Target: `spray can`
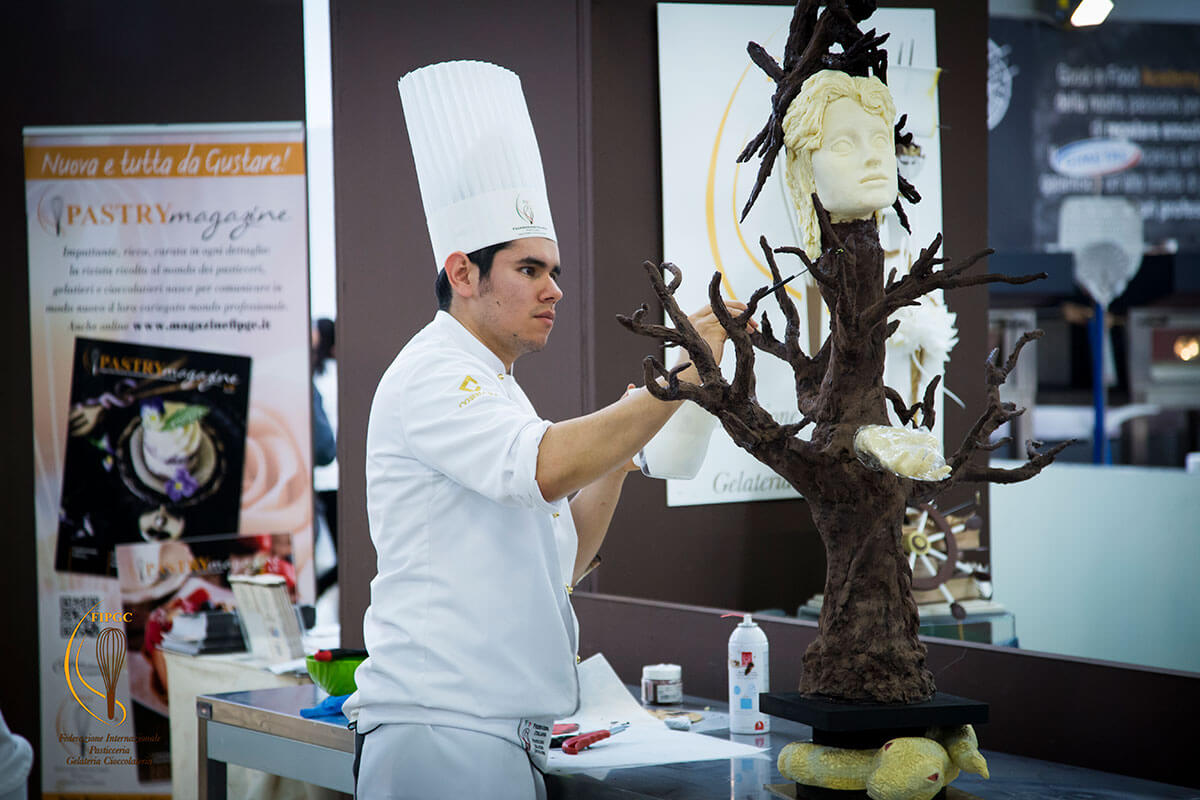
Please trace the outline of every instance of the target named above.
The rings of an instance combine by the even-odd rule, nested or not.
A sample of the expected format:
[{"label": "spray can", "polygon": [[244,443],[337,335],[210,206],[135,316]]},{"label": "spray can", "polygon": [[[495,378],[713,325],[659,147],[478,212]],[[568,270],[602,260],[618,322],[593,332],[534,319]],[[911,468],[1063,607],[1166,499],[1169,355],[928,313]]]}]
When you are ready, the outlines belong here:
[{"label": "spray can", "polygon": [[769,731],[769,717],[759,711],[759,693],[769,691],[769,677],[768,642],[764,632],[752,619],[750,614],[745,614],[742,621],[734,630],[728,642],[729,696],[730,733],[741,734],[763,733]]}]

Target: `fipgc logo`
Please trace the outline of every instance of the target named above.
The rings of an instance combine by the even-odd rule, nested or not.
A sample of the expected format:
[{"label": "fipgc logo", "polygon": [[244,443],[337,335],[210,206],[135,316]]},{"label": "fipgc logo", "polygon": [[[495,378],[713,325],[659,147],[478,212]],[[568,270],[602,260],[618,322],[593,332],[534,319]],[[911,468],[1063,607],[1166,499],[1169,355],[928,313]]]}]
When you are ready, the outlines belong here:
[{"label": "fipgc logo", "polygon": [[66,210],[66,201],[59,187],[52,187],[41,194],[36,207],[36,218],[39,225],[45,232],[57,237],[61,237],[65,227],[70,223],[64,215]]},{"label": "fipgc logo", "polygon": [[527,200],[518,194],[515,201],[516,210],[519,217],[526,221],[526,223],[530,225],[534,224],[534,210],[532,204]]},{"label": "fipgc logo", "polygon": [[[103,687],[103,691],[91,685],[83,676],[79,663],[84,646],[92,643],[79,631],[85,620],[99,625],[107,622],[122,623],[132,621],[132,613],[99,612],[97,603],[77,622],[69,639],[63,665],[64,676],[73,697],[85,711],[101,722],[114,727],[123,724],[127,717],[127,709],[115,696],[118,679],[123,668],[127,646],[126,636],[122,627],[110,626],[102,628],[94,640],[95,653]],[[90,707],[85,698],[99,707],[99,714]],[[87,691],[104,700],[103,704],[87,695]]]}]

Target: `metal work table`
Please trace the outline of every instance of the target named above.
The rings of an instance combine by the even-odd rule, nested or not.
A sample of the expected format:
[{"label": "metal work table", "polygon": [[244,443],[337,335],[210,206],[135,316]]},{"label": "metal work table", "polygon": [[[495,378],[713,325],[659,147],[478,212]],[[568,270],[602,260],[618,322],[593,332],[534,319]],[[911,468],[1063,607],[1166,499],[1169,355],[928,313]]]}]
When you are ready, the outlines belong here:
[{"label": "metal work table", "polygon": [[350,794],[354,791],[352,771],[355,737],[342,716],[310,719],[301,716],[298,710],[316,705],[325,695],[316,685],[304,685],[196,696],[196,711],[198,722],[198,797],[202,800],[226,800],[226,764],[236,764]]},{"label": "metal work table", "polygon": [[[344,716],[304,719],[298,709],[315,706],[325,695],[314,685],[203,695],[196,698],[198,720],[199,796],[202,800],[225,800],[226,764],[237,764],[343,792],[352,793],[353,735]],[[792,741],[810,739],[811,729],[806,725],[773,718],[771,732],[764,737],[770,759],[730,759],[611,770],[602,780],[585,774],[547,776],[548,795],[555,800],[637,800],[641,798],[679,800],[774,800],[763,784],[785,784],[774,763],[782,747]],[[1089,797],[1158,800],[1196,800],[1196,790],[984,750],[992,779],[964,773],[951,785],[959,794],[987,800],[1015,800]],[[701,709],[707,705],[719,710],[723,705],[689,696],[682,707]],[[986,743],[986,725],[980,727],[980,738]],[[712,735],[729,736],[727,730],[713,730]],[[738,741],[751,742],[758,737],[739,736]]]}]

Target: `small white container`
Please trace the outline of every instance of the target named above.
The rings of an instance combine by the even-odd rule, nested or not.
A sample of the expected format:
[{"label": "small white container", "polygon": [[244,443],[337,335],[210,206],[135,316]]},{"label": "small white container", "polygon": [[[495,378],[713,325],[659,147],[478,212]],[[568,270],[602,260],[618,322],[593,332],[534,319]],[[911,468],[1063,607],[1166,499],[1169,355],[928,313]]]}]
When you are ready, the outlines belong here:
[{"label": "small white container", "polygon": [[769,649],[766,635],[748,614],[744,614],[742,623],[735,628],[728,642],[729,698],[730,733],[739,734],[765,733],[769,730],[770,717],[759,710],[759,693],[769,691]]},{"label": "small white container", "polygon": [[642,691],[642,702],[651,705],[661,705],[674,704],[682,702],[682,671],[680,665],[662,663],[643,666],[641,683]]}]

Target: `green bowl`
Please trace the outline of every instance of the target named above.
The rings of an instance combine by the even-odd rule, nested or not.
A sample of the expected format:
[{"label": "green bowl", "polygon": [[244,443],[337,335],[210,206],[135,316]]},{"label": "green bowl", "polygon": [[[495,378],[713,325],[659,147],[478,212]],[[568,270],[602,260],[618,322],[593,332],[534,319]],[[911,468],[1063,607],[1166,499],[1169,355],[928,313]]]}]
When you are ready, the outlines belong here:
[{"label": "green bowl", "polygon": [[330,695],[344,695],[352,693],[356,690],[354,675],[357,668],[365,659],[365,657],[357,657],[341,658],[330,661],[317,661],[313,656],[307,656],[305,660],[308,673],[314,682],[322,689]]}]

